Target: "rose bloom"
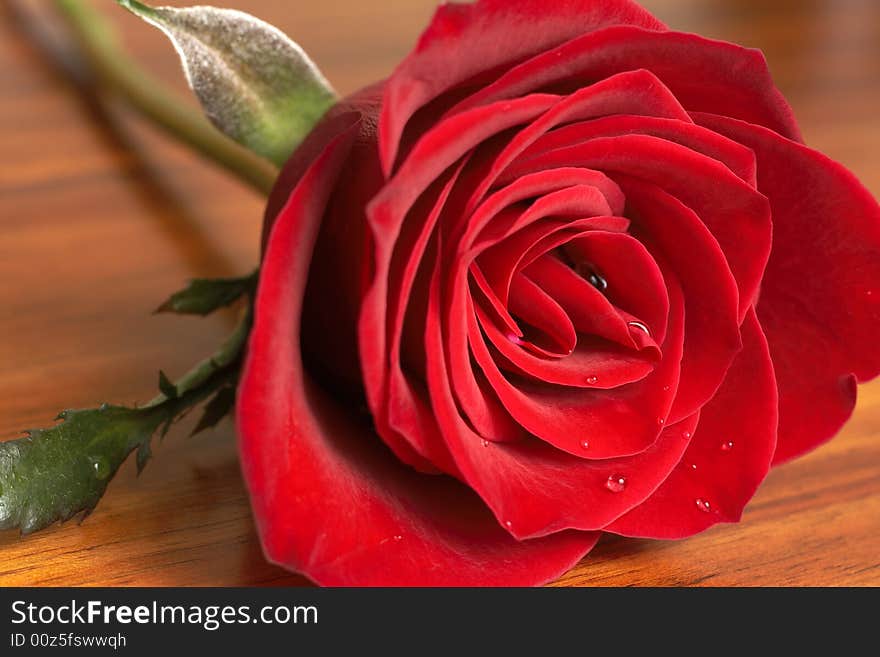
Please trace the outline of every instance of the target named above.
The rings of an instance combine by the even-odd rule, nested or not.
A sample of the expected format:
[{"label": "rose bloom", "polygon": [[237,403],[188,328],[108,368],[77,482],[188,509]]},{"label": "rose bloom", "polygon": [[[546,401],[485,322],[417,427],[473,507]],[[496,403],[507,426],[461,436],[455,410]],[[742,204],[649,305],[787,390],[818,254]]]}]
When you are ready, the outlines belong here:
[{"label": "rose bloom", "polygon": [[287,163],[268,205],[262,270],[237,415],[243,465],[266,557],[325,585],[535,585],[555,578],[577,563],[605,532],[635,537],[683,538],[722,522],[736,522],[770,468],[802,454],[832,437],[855,407],[856,384],[880,373],[876,329],[880,317],[880,220],[880,207],[848,170],[803,145],[798,127],[758,51],[671,30],[628,0],[486,0],[441,6],[415,48],[388,79],[340,101]]}]

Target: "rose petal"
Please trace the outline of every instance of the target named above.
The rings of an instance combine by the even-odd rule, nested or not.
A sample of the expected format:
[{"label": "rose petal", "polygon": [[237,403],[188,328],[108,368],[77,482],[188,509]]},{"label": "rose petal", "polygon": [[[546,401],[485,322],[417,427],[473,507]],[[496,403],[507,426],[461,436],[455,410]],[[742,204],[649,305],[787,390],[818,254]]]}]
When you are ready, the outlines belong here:
[{"label": "rose petal", "polygon": [[611,138],[600,138],[548,152],[515,163],[501,176],[504,181],[540,170],[550,170],[560,167],[583,166],[604,171],[613,177],[617,173],[651,182],[680,200],[700,217],[721,245],[740,288],[739,311],[741,319],[756,300],[770,251],[772,225],[769,201],[718,161],[672,142],[649,136],[632,134]]},{"label": "rose petal", "polygon": [[417,474],[390,455],[368,428],[352,420],[348,411],[325,396],[303,370],[299,341],[299,323],[311,255],[331,189],[357,134],[355,126],[332,141],[304,175],[273,228],[264,259],[247,359],[240,386],[237,419],[243,467],[264,551],[271,561],[298,571],[323,585],[528,585],[546,582],[573,566],[595,543],[598,533],[567,532],[539,540],[518,542],[502,529],[474,494],[451,479]]},{"label": "rose petal", "polygon": [[694,115],[699,122],[750,147],[757,155],[759,189],[771,199],[774,230],[773,249],[762,286],[758,314],[770,345],[780,392],[779,437],[775,463],[782,463],[808,451],[830,439],[850,416],[856,400],[856,381],[866,381],[880,374],[880,343],[876,336],[880,313],[880,206],[849,171],[821,154],[757,126],[715,116]]},{"label": "rose petal", "polygon": [[[406,462],[423,471],[429,471],[424,464],[407,456],[410,447],[435,468],[451,474],[455,474],[455,467],[438,432],[428,404],[423,401],[422,386],[404,371],[402,359],[405,353],[408,365],[421,375],[424,369],[424,355],[420,335],[424,331],[413,327],[413,317],[424,317],[424,308],[427,292],[425,260],[431,237],[465,165],[465,161],[438,180],[436,193],[422,196],[428,204],[416,221],[405,222],[389,270],[389,287],[396,292],[389,297],[387,310],[389,354],[386,358],[389,381],[386,398],[380,400],[373,417],[377,431],[386,443]],[[400,441],[409,443],[401,448]]]},{"label": "rose petal", "polygon": [[[583,454],[582,442],[587,439],[591,443],[590,458],[610,458],[637,454],[655,442],[665,421],[677,387],[683,337],[683,308],[680,293],[670,289],[670,301],[675,300],[670,311],[670,328],[663,349],[664,357],[649,376],[636,383],[609,391],[555,386],[523,380],[512,381],[502,374],[486,345],[481,339],[471,340],[470,346],[473,356],[503,405],[514,419],[531,433],[559,449],[574,454]],[[433,399],[437,383],[432,381],[432,370],[436,378],[439,368],[430,362],[439,355],[428,349],[428,380]],[[427,335],[429,343],[436,340],[440,331],[429,319]],[[466,319],[472,323],[468,335],[477,337],[476,318],[470,311]],[[440,311],[429,304],[429,313]],[[675,281],[668,281],[666,285],[676,287]],[[595,376],[601,377],[603,372],[594,372]]]},{"label": "rose petal", "polygon": [[570,0],[555,3],[551,12],[543,0],[481,0],[473,4],[442,4],[413,51],[397,68],[388,81],[380,124],[380,150],[386,176],[392,170],[405,127],[417,110],[447,91],[483,73],[489,74],[515,64],[582,34],[611,25],[628,24],[663,30],[664,25],[635,3],[628,0]]},{"label": "rose petal", "polygon": [[521,156],[526,159],[539,153],[566,147],[598,137],[615,137],[630,134],[638,134],[656,137],[677,143],[722,163],[736,175],[752,187],[757,187],[756,155],[750,149],[705,127],[673,119],[636,115],[616,115],[574,123],[555,129],[536,140]]},{"label": "rose petal", "polygon": [[607,78],[623,71],[647,69],[657,76],[687,110],[731,116],[768,127],[784,136],[801,141],[800,132],[790,107],[773,82],[764,57],[760,51],[684,33],[652,31],[630,26],[618,26],[587,34],[539,55],[507,71],[492,83],[479,86],[477,91],[448,111],[449,115],[507,98],[512,98],[546,89],[559,90],[566,85],[575,89],[589,81]]},{"label": "rose petal", "polygon": [[[686,338],[679,386],[670,419],[673,423],[692,414],[714,395],[741,346],[738,313],[739,298],[736,284],[723,251],[708,229],[694,212],[657,186],[632,178],[620,176],[619,180],[626,192],[635,232],[663,257],[681,284],[684,291],[686,312],[685,329]],[[741,244],[734,242],[735,234],[731,231],[727,244],[735,258],[750,257],[748,240]]]},{"label": "rose petal", "polygon": [[665,339],[669,309],[669,301],[663,277],[656,261],[644,244],[631,235],[601,231],[592,231],[576,238],[566,245],[566,251],[570,257],[591,263],[601,273],[608,286],[604,293],[612,303],[648,327],[652,339],[661,344]]},{"label": "rose petal", "polygon": [[551,171],[540,171],[518,177],[483,199],[469,217],[467,228],[459,242],[458,252],[462,253],[471,249],[477,236],[490,244],[499,240],[502,236],[497,229],[491,235],[487,235],[488,229],[496,218],[516,204],[531,199],[536,199],[574,187],[592,187],[600,193],[610,209],[610,215],[619,216],[624,212],[625,198],[619,188],[608,176],[603,173],[582,168],[558,168]]},{"label": "rose petal", "polygon": [[752,497],[769,470],[776,444],[777,410],[776,382],[766,340],[753,310],[748,314],[743,326],[744,348],[733,364],[719,392],[701,411],[699,424],[681,461],[665,482],[647,500],[607,526],[604,530],[628,536],[669,539],[690,536],[720,522],[738,522],[745,506]]},{"label": "rose petal", "polygon": [[[509,335],[502,334],[482,309],[476,307],[478,322],[469,326],[469,341],[482,339],[478,332],[481,327],[492,347],[491,351],[499,367],[510,373],[530,377],[536,381],[558,385],[585,388],[610,389],[641,380],[653,370],[659,356],[651,351],[635,353],[620,346],[594,337],[581,337],[573,352],[564,358],[550,360],[539,357],[511,342]],[[453,378],[456,379],[456,368],[452,366]],[[601,371],[601,377],[594,374]]]},{"label": "rose petal", "polygon": [[[590,528],[604,526],[646,499],[668,475],[678,462],[688,443],[680,437],[683,432],[692,431],[697,421],[696,415],[674,427],[667,427],[650,447],[635,456],[620,459],[592,460],[572,455],[534,439],[510,443],[489,443],[473,432],[459,415],[450,386],[442,330],[429,330],[426,334],[429,388],[435,413],[465,481],[476,490],[511,533],[521,539],[551,534],[568,528]],[[439,277],[432,282],[429,313],[439,313],[440,297]],[[618,480],[622,475],[626,480],[622,490],[613,493],[608,486],[609,479]],[[670,328],[670,335],[681,334],[680,315],[678,325]],[[582,448],[583,457],[591,456],[592,442],[589,448]],[[582,431],[577,435],[582,441],[593,437]],[[670,359],[674,361],[677,354],[669,347]],[[681,307],[680,297],[676,297],[675,306]]]},{"label": "rose petal", "polygon": [[492,163],[491,167],[473,194],[469,209],[482,199],[506,167],[537,141],[565,130],[558,127],[566,124],[617,115],[637,115],[648,118],[663,118],[673,120],[679,124],[692,124],[691,118],[672,93],[654,74],[645,70],[623,72],[580,89],[566,97],[514,136]]},{"label": "rose petal", "polygon": [[[422,194],[449,167],[486,139],[517,124],[531,120],[556,102],[556,97],[541,95],[509,101],[498,107],[487,106],[476,112],[459,115],[455,121],[448,121],[423,137],[412,159],[408,159],[396,176],[384,186],[367,208],[367,216],[374,242],[372,281],[362,293],[361,313],[358,322],[358,343],[364,384],[369,405],[374,414],[380,414],[383,401],[387,398],[388,372],[385,364],[387,357],[387,317],[389,286],[388,276],[394,251],[407,215]],[[390,294],[397,294],[397,290],[390,290]]]},{"label": "rose petal", "polygon": [[528,275],[564,309],[578,331],[586,335],[594,335],[633,349],[641,348],[635,339],[638,334],[645,335],[640,331],[635,334],[628,322],[638,319],[628,315],[614,306],[608,298],[585,279],[577,274],[567,265],[554,257],[543,257],[533,261],[528,270]]}]

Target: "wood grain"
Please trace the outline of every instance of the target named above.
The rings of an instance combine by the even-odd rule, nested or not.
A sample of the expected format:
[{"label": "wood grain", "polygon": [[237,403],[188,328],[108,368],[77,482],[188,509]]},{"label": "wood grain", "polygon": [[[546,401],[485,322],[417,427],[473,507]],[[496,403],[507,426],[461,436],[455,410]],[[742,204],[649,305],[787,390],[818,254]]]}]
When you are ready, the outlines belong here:
[{"label": "wood grain", "polygon": [[[187,277],[239,274],[256,263],[262,200],[115,107],[106,112],[82,95],[51,67],[2,9],[0,31],[0,281],[0,438],[13,438],[21,428],[47,425],[60,408],[91,406],[100,401],[133,402],[151,397],[158,366],[175,375],[212,348],[230,327],[227,315],[199,321],[150,315],[150,311]],[[880,585],[880,384],[863,385],[854,418],[837,439],[804,459],[774,471],[738,525],[718,527],[684,542],[633,541],[608,537],[557,585]],[[72,523],[23,539],[11,532],[0,534],[0,585],[298,585],[306,580],[265,563],[255,536],[237,461],[233,431],[228,421],[213,433],[188,440],[184,427],[171,432],[140,479],[127,464],[94,514],[81,525]],[[645,0],[644,4],[672,26],[764,49],[779,86],[794,104],[808,142],[849,166],[876,195],[880,192],[880,5],[876,0]],[[413,42],[432,12],[432,0],[286,2],[266,0],[227,0],[278,25],[300,40],[343,94],[388,73]],[[103,2],[118,25],[128,48],[166,80],[184,89],[175,57],[159,35]]]}]

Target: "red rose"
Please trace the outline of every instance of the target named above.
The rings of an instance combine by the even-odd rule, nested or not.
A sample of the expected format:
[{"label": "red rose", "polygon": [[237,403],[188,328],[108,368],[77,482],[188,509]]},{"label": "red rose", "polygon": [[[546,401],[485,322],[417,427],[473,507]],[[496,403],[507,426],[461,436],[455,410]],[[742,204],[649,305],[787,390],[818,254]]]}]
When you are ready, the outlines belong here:
[{"label": "red rose", "polygon": [[880,373],[880,350],[874,334],[880,318],[880,207],[847,170],[803,145],[790,109],[774,85],[760,52],[669,30],[628,0],[483,0],[474,5],[443,5],[411,54],[386,81],[352,96],[332,110],[287,164],[268,207],[264,258],[249,355],[240,390],[238,419],[244,468],[267,557],[322,584],[520,585],[541,583],[560,575],[588,552],[602,531],[640,537],[681,538],[720,522],[735,522],[771,466],[797,456],[829,439],[851,414],[857,384]]}]

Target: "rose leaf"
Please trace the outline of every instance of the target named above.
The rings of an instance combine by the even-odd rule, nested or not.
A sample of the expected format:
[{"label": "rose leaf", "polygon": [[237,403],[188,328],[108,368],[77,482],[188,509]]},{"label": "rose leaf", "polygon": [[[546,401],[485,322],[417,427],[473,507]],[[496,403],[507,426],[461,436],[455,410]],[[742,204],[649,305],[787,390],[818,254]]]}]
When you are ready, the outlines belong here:
[{"label": "rose leaf", "polygon": [[171,312],[181,314],[188,314],[205,316],[219,309],[230,305],[246,294],[250,294],[256,285],[257,277],[257,271],[247,277],[218,279],[197,279],[191,280],[186,288],[174,294],[157,309],[157,313]]},{"label": "rose leaf", "polygon": [[248,313],[234,332],[214,355],[200,363],[173,385],[163,374],[160,378],[164,392],[146,406],[133,408],[105,405],[95,409],[63,411],[58,417],[62,422],[50,428],[27,431],[26,438],[0,443],[0,529],[20,528],[23,534],[34,532],[59,521],[65,521],[81,512],[87,515],[94,509],[115,473],[133,451],[137,450],[137,463],[139,472],[150,457],[150,444],[154,434],[167,428],[215,392],[233,388],[238,378],[242,353],[250,327],[250,317]]}]

